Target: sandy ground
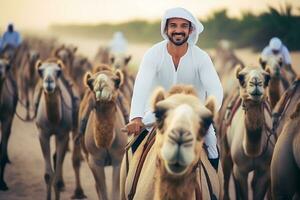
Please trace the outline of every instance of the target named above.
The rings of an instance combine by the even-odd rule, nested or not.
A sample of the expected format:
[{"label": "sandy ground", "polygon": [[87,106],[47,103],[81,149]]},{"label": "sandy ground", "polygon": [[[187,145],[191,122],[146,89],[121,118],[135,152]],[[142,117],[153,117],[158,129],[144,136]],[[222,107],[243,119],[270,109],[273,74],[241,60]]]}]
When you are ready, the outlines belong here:
[{"label": "sandy ground", "polygon": [[[38,138],[37,131],[34,123],[24,123],[15,117],[13,122],[11,138],[10,138],[8,151],[12,164],[6,166],[5,179],[10,189],[11,190],[4,192],[0,190],[0,200],[14,200],[45,199],[45,186],[43,178],[44,170],[44,164]],[[61,199],[70,199],[75,185],[74,173],[71,162],[71,153],[68,152],[65,159],[64,166],[64,177],[66,189],[61,195]],[[81,169],[81,175],[83,188],[89,199],[97,199],[93,177],[85,161]],[[67,43],[72,43],[79,46],[79,51],[92,59],[101,42],[89,40],[79,40],[67,38],[62,39]],[[150,45],[141,45],[133,44],[129,46],[129,51],[133,56],[133,63],[137,64],[140,60],[143,54]],[[256,64],[258,60],[258,54],[253,53],[248,49],[236,50],[239,57],[247,64]],[[300,70],[300,53],[297,52],[292,53],[293,65],[297,68],[298,74]],[[106,169],[107,180],[111,178],[111,168]],[[18,112],[23,116],[24,112],[23,108],[18,107]],[[108,181],[109,192],[111,189],[111,181]],[[52,148],[54,144],[52,139]]]}]

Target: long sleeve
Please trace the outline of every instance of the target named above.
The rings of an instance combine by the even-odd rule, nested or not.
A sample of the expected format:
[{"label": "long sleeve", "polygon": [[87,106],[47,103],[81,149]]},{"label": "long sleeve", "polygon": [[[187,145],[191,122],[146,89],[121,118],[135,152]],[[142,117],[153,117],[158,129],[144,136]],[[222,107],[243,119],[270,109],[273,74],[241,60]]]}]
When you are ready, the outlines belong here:
[{"label": "long sleeve", "polygon": [[201,58],[201,62],[200,75],[201,81],[203,85],[207,95],[205,96],[207,97],[211,95],[215,96],[218,105],[217,106],[217,110],[219,110],[222,104],[223,98],[223,89],[219,78],[212,62],[208,54],[206,54]]},{"label": "long sleeve", "polygon": [[155,60],[157,60],[154,55],[152,51],[148,51],[144,56],[143,58],[137,74],[134,86],[130,113],[130,120],[131,120],[137,117],[143,117],[145,111],[146,105],[149,99],[151,91],[153,87],[155,79],[156,71],[156,67]]}]

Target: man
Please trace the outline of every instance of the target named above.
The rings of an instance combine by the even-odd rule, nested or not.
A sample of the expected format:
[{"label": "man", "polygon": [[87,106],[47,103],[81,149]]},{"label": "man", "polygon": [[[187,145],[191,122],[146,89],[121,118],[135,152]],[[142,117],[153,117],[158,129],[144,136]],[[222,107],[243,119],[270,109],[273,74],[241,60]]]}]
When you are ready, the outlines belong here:
[{"label": "man", "polygon": [[[223,90],[218,76],[211,60],[208,54],[195,45],[198,39],[198,35],[204,30],[203,25],[188,11],[182,8],[174,8],[166,11],[161,23],[161,35],[165,40],[156,44],[146,52],[142,60],[135,82],[131,106],[130,117],[130,123],[125,126],[129,134],[139,134],[144,127],[155,122],[155,118],[150,109],[150,105],[149,98],[156,86],[161,86],[168,90],[175,84],[179,83],[184,84],[192,84],[197,90],[200,100],[204,101],[208,96],[212,95],[216,97],[218,110],[221,106],[223,97]],[[211,125],[205,138],[205,143],[207,147],[208,157],[215,169],[219,168],[218,167],[219,154],[216,145],[217,144],[215,132],[212,125]]]},{"label": "man", "polygon": [[13,24],[10,23],[7,28],[7,30],[3,35],[1,44],[0,48],[1,50],[5,48],[8,45],[10,45],[16,48],[21,44],[22,40],[20,35],[16,30],[15,32]]},{"label": "man", "polygon": [[115,32],[112,40],[109,45],[110,51],[113,54],[123,54],[127,52],[127,41],[122,32],[118,31],[119,32]]},{"label": "man", "polygon": [[[283,44],[282,43],[280,39],[276,37],[272,37],[270,41],[268,46],[266,46],[263,50],[261,54],[260,62],[262,66],[266,65],[268,58],[271,56],[281,55],[282,59],[282,65],[284,69],[288,71],[291,75],[291,80],[293,80],[296,78],[296,74],[291,65],[291,58],[288,50],[286,46]],[[286,88],[287,88],[289,84],[287,81],[288,80],[282,80],[285,87]]]}]

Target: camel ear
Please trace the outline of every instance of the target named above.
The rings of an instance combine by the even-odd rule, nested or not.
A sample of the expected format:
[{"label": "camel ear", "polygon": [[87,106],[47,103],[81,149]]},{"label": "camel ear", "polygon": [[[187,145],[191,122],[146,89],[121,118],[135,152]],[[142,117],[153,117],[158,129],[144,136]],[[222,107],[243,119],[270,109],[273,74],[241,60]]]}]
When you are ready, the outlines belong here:
[{"label": "camel ear", "polygon": [[263,60],[261,56],[259,59],[260,66],[261,64],[262,69],[265,69],[266,67],[266,61]]},{"label": "camel ear", "polygon": [[123,83],[124,79],[124,75],[121,70],[119,70],[117,69],[115,73],[115,74],[117,77],[118,78],[114,79],[115,85],[116,88],[120,88],[120,87]]},{"label": "camel ear", "polygon": [[57,64],[59,67],[59,68],[63,70],[64,69],[64,65],[62,61],[60,59],[59,61],[58,59]]},{"label": "camel ear", "polygon": [[39,59],[36,63],[35,67],[38,72],[38,74],[42,77],[43,70],[40,68],[42,64],[42,61],[40,60]]},{"label": "camel ear", "polygon": [[166,106],[163,103],[164,98],[165,100],[165,92],[163,88],[157,88],[153,94],[152,103],[153,107],[153,111],[156,119],[157,126],[160,130],[163,126],[163,123],[165,118],[165,114],[167,110]]},{"label": "camel ear", "polygon": [[131,55],[130,55],[126,57],[125,60],[125,65],[127,65],[131,59]]},{"label": "camel ear", "polygon": [[210,110],[213,115],[215,115],[216,111],[216,98],[213,96],[209,96],[206,101],[205,106],[206,108]]},{"label": "camel ear", "polygon": [[153,93],[152,98],[152,102],[151,100],[152,104],[151,103],[153,109],[154,107],[155,109],[156,104],[161,101],[164,100],[166,96],[165,91],[162,87],[158,87]]},{"label": "camel ear", "polygon": [[86,72],[86,75],[85,73],[83,81],[85,85],[85,86],[91,88],[89,89],[93,90],[93,81],[92,77],[91,79],[92,75],[90,72]]},{"label": "camel ear", "polygon": [[115,61],[115,58],[112,54],[112,57],[111,55],[109,59],[110,63],[108,64],[112,65]]},{"label": "camel ear", "polygon": [[243,68],[240,64],[238,67],[237,65],[236,72],[236,77],[239,81],[240,85],[243,87],[245,83],[245,75],[241,73],[240,73],[244,67]]},{"label": "camel ear", "polygon": [[265,70],[264,74],[263,72],[264,78],[264,87],[267,87],[271,78],[270,73],[270,69],[266,69],[268,70]]}]

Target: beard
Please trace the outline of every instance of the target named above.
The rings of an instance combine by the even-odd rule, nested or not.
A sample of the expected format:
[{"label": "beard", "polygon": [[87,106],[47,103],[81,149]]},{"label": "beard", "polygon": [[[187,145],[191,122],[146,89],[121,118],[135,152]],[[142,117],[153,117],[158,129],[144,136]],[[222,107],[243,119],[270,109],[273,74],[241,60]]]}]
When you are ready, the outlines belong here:
[{"label": "beard", "polygon": [[[186,35],[186,34],[182,32],[180,33],[172,33],[171,35],[167,34],[167,36],[170,42],[171,41],[174,45],[178,46],[181,46],[182,45],[188,40],[189,36],[190,35]],[[176,39],[175,36],[178,36],[176,35],[180,35],[184,37],[181,39]]]}]

